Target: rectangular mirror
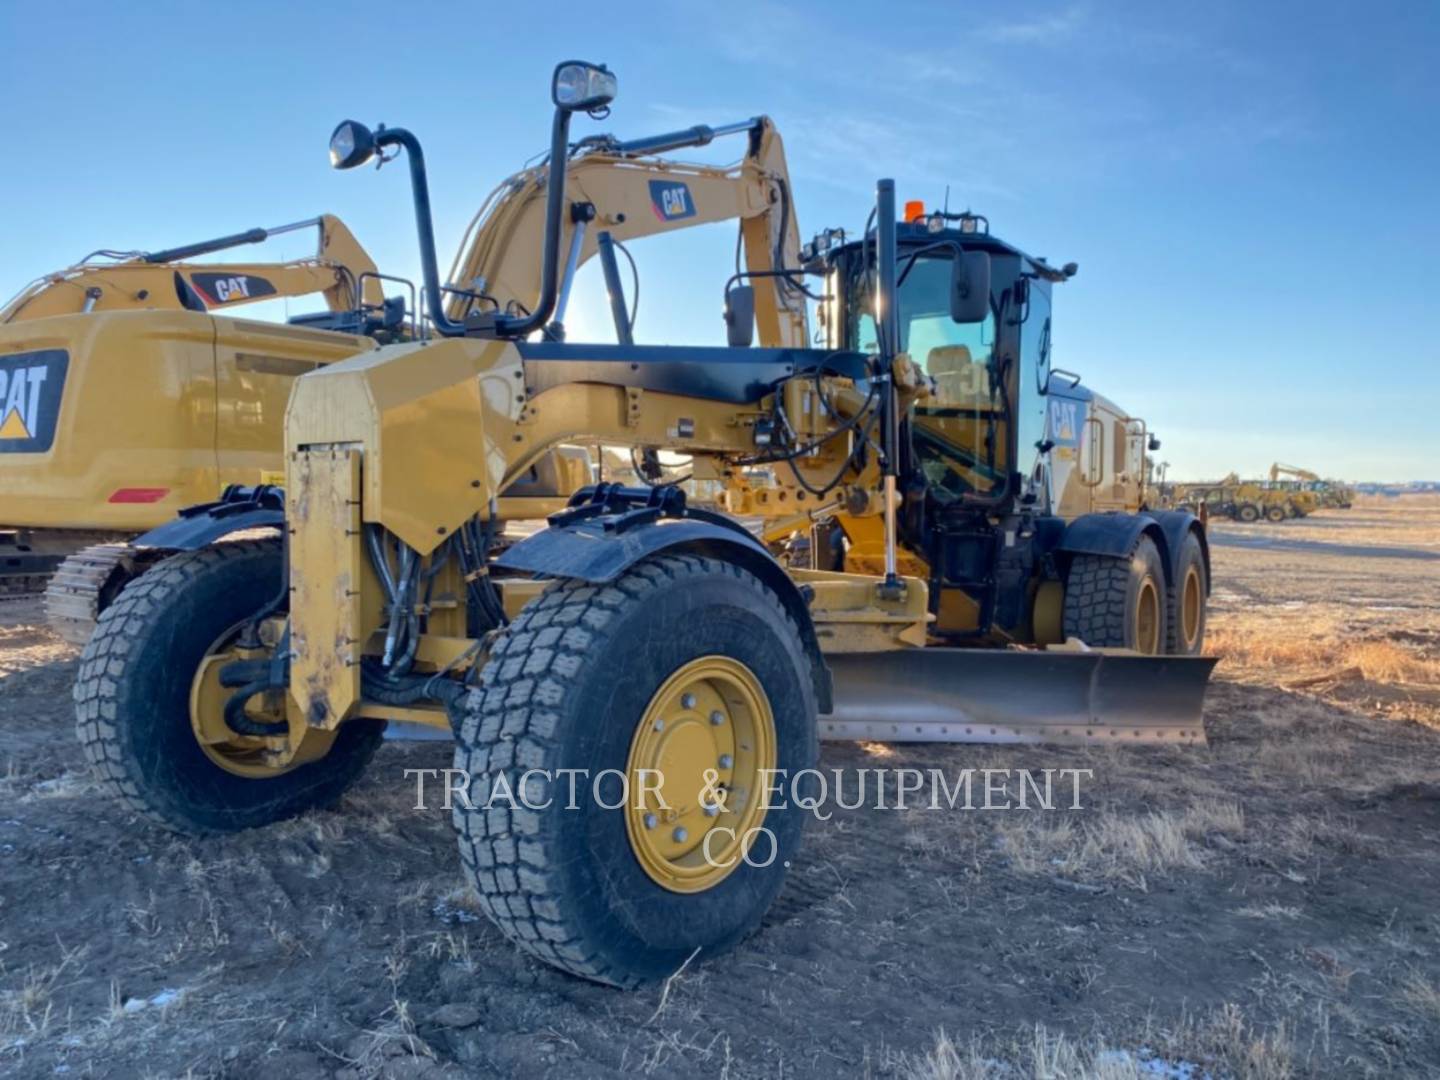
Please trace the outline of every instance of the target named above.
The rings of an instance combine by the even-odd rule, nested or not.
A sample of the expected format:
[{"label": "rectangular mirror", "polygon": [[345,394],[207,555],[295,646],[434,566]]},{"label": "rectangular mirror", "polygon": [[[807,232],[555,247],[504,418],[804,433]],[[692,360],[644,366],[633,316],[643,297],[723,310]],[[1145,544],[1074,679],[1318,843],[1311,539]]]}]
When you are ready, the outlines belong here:
[{"label": "rectangular mirror", "polygon": [[990,312],[990,292],[991,264],[989,254],[984,252],[967,252],[952,262],[952,274],[950,294],[951,316],[954,322],[964,324],[983,322]]},{"label": "rectangular mirror", "polygon": [[736,285],[727,291],[725,297],[725,317],[728,345],[733,348],[747,348],[753,343],[755,310],[755,297],[753,285]]}]

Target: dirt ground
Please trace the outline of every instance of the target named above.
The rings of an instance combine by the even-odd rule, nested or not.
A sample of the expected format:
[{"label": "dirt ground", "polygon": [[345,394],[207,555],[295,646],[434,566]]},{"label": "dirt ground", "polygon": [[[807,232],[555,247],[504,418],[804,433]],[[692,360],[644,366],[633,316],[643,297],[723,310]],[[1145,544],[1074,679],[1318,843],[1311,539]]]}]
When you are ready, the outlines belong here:
[{"label": "dirt ground", "polygon": [[822,763],[856,783],[861,768],[1090,769],[1077,811],[1066,793],[1057,810],[843,810],[810,826],[807,845],[763,931],[734,953],[690,965],[666,984],[628,993],[579,982],[519,955],[479,914],[463,882],[447,813],[411,810],[416,790],[404,769],[449,765],[445,744],[390,744],[340,809],[249,834],[206,840],[179,838],[138,824],[89,782],[73,735],[69,698],[76,654],[41,628],[37,603],[0,603],[0,1076],[425,1077],[429,1076],[1122,1077],[1440,1075],[1440,601],[1440,506],[1390,501],[1274,526],[1216,526],[1211,645],[1223,658],[1205,708],[1208,748],[1084,749],[828,745]]}]

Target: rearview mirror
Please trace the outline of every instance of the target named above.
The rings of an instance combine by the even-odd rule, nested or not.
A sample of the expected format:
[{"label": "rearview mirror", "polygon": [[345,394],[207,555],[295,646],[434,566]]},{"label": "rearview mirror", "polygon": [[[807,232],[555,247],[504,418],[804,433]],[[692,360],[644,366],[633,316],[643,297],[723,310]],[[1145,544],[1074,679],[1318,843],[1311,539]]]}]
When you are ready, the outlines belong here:
[{"label": "rearview mirror", "polygon": [[955,323],[968,324],[983,322],[990,312],[990,289],[991,267],[989,254],[983,252],[967,252],[960,255],[953,261],[950,294],[951,317]]},{"label": "rearview mirror", "polygon": [[726,325],[728,345],[733,348],[749,348],[753,341],[755,310],[755,295],[753,285],[737,285],[726,291],[724,317]]}]

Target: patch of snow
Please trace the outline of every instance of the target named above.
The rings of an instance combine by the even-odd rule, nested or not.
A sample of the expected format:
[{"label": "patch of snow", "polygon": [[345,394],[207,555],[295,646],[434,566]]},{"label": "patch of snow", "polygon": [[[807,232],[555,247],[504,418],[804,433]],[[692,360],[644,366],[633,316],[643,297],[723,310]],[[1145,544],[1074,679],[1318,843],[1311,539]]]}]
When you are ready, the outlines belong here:
[{"label": "patch of snow", "polygon": [[163,1010],[183,1002],[188,992],[183,989],[165,988],[149,998],[137,997],[127,999],[122,1006],[123,1013],[134,1014],[153,1008],[157,1008]]},{"label": "patch of snow", "polygon": [[448,924],[465,923],[471,923],[480,921],[482,916],[477,913],[452,905],[441,899],[431,909],[432,914]]},{"label": "patch of snow", "polygon": [[1148,1048],[1142,1047],[1133,1053],[1122,1050],[1109,1050],[1098,1053],[1095,1064],[1127,1065],[1132,1066],[1142,1075],[1155,1077],[1161,1080],[1215,1080],[1214,1076],[1196,1063],[1185,1061],[1171,1061],[1155,1054]]}]

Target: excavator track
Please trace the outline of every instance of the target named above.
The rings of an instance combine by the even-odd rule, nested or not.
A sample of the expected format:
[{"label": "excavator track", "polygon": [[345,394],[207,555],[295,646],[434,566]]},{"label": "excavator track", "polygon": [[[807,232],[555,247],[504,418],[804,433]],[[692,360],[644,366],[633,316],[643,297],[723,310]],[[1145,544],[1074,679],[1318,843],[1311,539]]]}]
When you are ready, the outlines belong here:
[{"label": "excavator track", "polygon": [[65,641],[82,646],[88,641],[100,613],[118,591],[146,562],[146,553],[127,543],[103,543],[84,548],[64,559],[50,577],[44,595],[46,617],[51,629]]},{"label": "excavator track", "polygon": [[26,529],[0,528],[0,601],[34,599],[44,591],[47,580],[65,558],[86,542],[113,538],[103,534],[43,530],[38,532]]},{"label": "excavator track", "polygon": [[0,602],[24,600],[38,596],[42,592],[49,577],[48,573],[6,573],[0,576]]}]

